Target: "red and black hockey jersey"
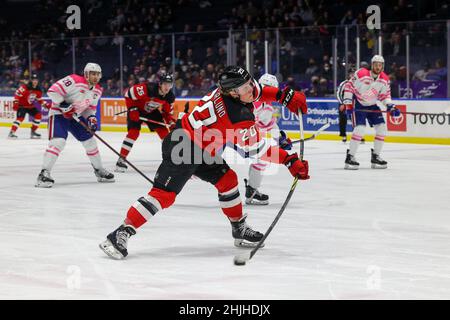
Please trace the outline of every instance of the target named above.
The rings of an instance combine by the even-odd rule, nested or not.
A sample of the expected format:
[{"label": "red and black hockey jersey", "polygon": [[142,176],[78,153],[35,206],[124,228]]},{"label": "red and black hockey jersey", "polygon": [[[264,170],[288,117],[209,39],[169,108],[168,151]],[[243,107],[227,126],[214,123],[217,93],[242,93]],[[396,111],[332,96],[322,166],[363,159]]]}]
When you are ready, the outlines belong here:
[{"label": "red and black hockey jersey", "polygon": [[15,91],[14,101],[21,107],[29,109],[36,107],[37,107],[43,103],[42,96],[42,90],[38,87],[34,88],[30,85],[27,85],[23,84]]},{"label": "red and black hockey jersey", "polygon": [[175,101],[175,97],[172,91],[169,91],[165,96],[159,95],[158,84],[156,83],[144,83],[140,84],[134,85],[127,90],[125,94],[125,99],[127,108],[137,107],[141,112],[146,113],[150,113],[158,109],[161,113],[165,121],[169,124],[173,119],[173,102]]}]

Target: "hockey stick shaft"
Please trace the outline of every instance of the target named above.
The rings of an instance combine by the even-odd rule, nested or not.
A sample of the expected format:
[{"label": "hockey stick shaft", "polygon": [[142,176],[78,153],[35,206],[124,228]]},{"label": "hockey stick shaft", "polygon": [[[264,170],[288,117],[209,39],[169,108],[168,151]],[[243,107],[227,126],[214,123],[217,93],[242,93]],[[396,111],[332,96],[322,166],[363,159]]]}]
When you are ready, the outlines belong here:
[{"label": "hockey stick shaft", "polygon": [[169,125],[165,124],[167,123],[160,122],[145,118],[146,117],[140,117],[139,119],[145,122],[147,122],[157,124],[163,126],[167,128],[169,128]]},{"label": "hockey stick shaft", "polygon": [[[288,194],[282,206],[274,220],[265,233],[262,239],[258,243],[254,249],[249,253],[248,257],[241,257],[241,259],[246,260],[251,260],[256,253],[261,247],[279,220],[284,211],[288,204],[294,192],[298,182],[298,177],[295,177]],[[300,159],[303,160],[304,146],[304,142],[303,123],[301,113],[299,113],[300,133],[301,140],[300,151]]]},{"label": "hockey stick shaft", "polygon": [[[330,123],[327,123],[320,128],[311,136],[305,139],[303,139],[303,141],[306,141],[315,139],[319,134],[325,130],[330,127]],[[300,139],[292,142],[292,144],[296,144],[301,142],[302,140],[302,139]]]},{"label": "hockey stick shaft", "polygon": [[85,128],[88,132],[94,136],[110,149],[112,151],[117,155],[120,157],[128,164],[137,172],[149,182],[154,185],[154,182],[149,178],[141,171],[130,162],[126,159],[121,156],[119,152],[118,152],[103,139],[92,130],[82,121],[74,114],[73,117],[79,124]]},{"label": "hockey stick shaft", "polygon": [[[400,110],[399,109],[400,113],[408,115],[436,115],[434,116],[442,115],[446,115],[446,113],[445,112],[439,113],[432,113],[414,112],[404,112]],[[355,112],[359,112],[378,113],[389,113],[389,111],[385,110],[377,110],[359,109],[354,109]]]}]

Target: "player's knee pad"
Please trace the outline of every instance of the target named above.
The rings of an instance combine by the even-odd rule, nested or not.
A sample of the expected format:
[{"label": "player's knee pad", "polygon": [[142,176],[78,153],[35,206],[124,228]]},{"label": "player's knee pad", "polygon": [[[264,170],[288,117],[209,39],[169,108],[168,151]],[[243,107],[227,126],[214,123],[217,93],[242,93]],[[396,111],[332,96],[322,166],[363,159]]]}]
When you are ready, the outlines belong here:
[{"label": "player's knee pad", "polygon": [[127,138],[134,140],[138,140],[136,139],[138,138],[140,134],[140,130],[136,129],[132,128],[134,129],[130,129],[127,134]]},{"label": "player's knee pad", "polygon": [[16,118],[15,122],[22,123],[24,121],[24,117],[20,117]]},{"label": "player's knee pad", "polygon": [[162,209],[168,208],[169,207],[173,204],[176,198],[176,193],[154,187],[153,187],[149,193],[148,194],[152,197],[156,199],[159,203]]},{"label": "player's knee pad", "polygon": [[82,141],[82,144],[86,150],[86,151],[90,151],[98,149],[97,148],[97,143],[94,137],[92,137],[84,141]]},{"label": "player's knee pad", "polygon": [[49,143],[48,149],[52,150],[58,155],[64,148],[66,144],[66,140],[63,138],[54,138],[50,140]]},{"label": "player's knee pad", "polygon": [[361,125],[357,125],[353,130],[353,134],[361,136],[364,136],[365,132],[365,126]]},{"label": "player's knee pad", "polygon": [[387,132],[387,128],[385,123],[381,123],[374,126],[376,136],[380,136],[382,137],[386,136]]},{"label": "player's knee pad", "polygon": [[237,188],[238,184],[238,178],[236,173],[231,169],[229,169],[218,181],[215,185],[219,193],[219,194],[226,193],[235,188]]}]

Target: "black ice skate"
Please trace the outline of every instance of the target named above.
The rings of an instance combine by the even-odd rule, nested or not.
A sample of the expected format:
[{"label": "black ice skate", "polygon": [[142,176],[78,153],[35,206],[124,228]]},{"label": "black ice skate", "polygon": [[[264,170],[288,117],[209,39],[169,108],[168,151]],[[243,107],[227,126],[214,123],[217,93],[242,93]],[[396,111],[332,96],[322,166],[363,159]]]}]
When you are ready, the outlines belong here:
[{"label": "black ice skate", "polygon": [[10,131],[8,135],[8,138],[11,139],[17,139],[18,137],[14,132]]},{"label": "black ice skate", "polygon": [[349,153],[349,149],[347,149],[347,154],[345,162],[345,166],[344,168],[348,170],[358,170],[359,168],[359,163],[356,161],[354,156],[353,156]]},{"label": "black ice skate", "polygon": [[54,183],[54,179],[50,176],[50,172],[48,170],[44,169],[43,168],[38,176],[37,181],[35,185],[35,187],[48,188],[52,187]]},{"label": "black ice skate", "polygon": [[268,205],[269,203],[269,199],[268,195],[260,193],[257,189],[255,189],[249,185],[247,179],[244,179],[246,190],[245,196],[246,198],[245,203],[249,205]]},{"label": "black ice skate", "polygon": [[30,138],[33,139],[41,139],[41,134],[37,133],[36,130],[31,130]]},{"label": "black ice skate", "polygon": [[232,228],[232,235],[235,240],[234,243],[236,247],[247,247],[252,248],[256,246],[258,242],[263,238],[263,234],[257,231],[255,231],[245,223],[246,215],[245,215],[238,221],[234,222],[230,221]]},{"label": "black ice skate", "polygon": [[109,256],[114,259],[118,259],[119,260],[125,258],[128,254],[127,248],[127,244],[128,240],[131,236],[136,234],[136,231],[134,227],[129,225],[122,225],[114,231],[107,235],[107,239],[103,242],[99,244],[100,249],[106,253]]},{"label": "black ice skate", "polygon": [[103,168],[99,169],[94,169],[95,174],[98,182],[115,182],[114,175],[105,169]]},{"label": "black ice skate", "polygon": [[120,157],[117,162],[116,165],[115,172],[125,173],[128,168],[128,167],[122,157]]},{"label": "black ice skate", "polygon": [[365,144],[365,140],[363,137],[360,142],[360,144]]},{"label": "black ice skate", "polygon": [[374,153],[374,151],[375,150],[371,149],[371,168],[374,169],[386,169],[387,167],[387,163],[385,160],[381,159],[379,155]]}]

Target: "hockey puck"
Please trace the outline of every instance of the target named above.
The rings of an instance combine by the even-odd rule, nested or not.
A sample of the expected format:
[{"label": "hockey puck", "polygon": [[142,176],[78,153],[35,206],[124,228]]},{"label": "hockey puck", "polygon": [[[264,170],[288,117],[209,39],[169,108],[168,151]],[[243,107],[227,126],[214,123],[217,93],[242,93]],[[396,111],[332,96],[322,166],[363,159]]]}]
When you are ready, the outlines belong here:
[{"label": "hockey puck", "polygon": [[236,256],[235,258],[234,256],[234,264],[238,266],[241,266],[246,264],[246,260]]}]

